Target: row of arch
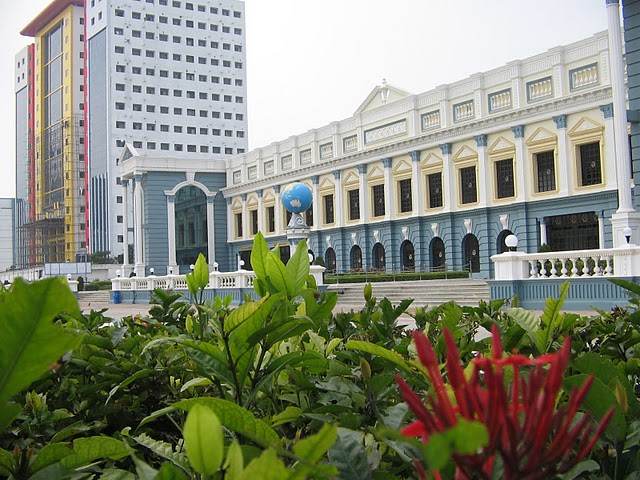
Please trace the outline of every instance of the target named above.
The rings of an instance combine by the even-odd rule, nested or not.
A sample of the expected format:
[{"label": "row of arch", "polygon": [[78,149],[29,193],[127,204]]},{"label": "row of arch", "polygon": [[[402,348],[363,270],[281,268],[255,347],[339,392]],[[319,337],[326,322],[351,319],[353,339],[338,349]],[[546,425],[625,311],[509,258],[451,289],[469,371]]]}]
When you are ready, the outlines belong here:
[{"label": "row of arch", "polygon": [[[476,236],[470,233],[462,239],[462,268],[471,272],[480,272],[480,253],[479,242]],[[446,247],[441,237],[434,237],[429,244],[430,271],[443,271],[447,269]],[[400,267],[402,271],[415,271],[415,248],[411,240],[404,240],[400,246]],[[371,264],[368,268],[377,271],[387,271],[386,251],[382,243],[378,242],[372,246]],[[362,248],[358,245],[353,245],[349,253],[349,263],[348,268],[353,271],[360,271],[364,269]],[[325,262],[328,273],[337,272],[338,267],[336,251],[330,246],[325,252]],[[504,239],[513,232],[504,229],[499,235],[497,249],[499,254],[508,250]]]}]

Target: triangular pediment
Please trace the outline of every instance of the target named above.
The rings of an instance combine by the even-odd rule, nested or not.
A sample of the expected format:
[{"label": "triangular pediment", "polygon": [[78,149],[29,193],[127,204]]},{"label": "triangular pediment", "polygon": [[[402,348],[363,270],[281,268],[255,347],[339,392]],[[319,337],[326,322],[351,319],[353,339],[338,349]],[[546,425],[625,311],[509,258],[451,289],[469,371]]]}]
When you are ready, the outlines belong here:
[{"label": "triangular pediment", "polygon": [[437,155],[433,153],[430,153],[422,160],[421,165],[424,167],[431,166],[440,165],[443,163],[442,158]]},{"label": "triangular pediment", "polygon": [[342,183],[346,184],[350,184],[359,183],[359,176],[356,172],[352,171],[348,172],[344,179]]},{"label": "triangular pediment", "polygon": [[477,159],[477,152],[465,145],[457,151],[453,158],[453,162],[461,161]]},{"label": "triangular pediment", "polygon": [[378,166],[375,166],[368,172],[367,177],[368,180],[372,180],[382,178],[384,178],[384,173],[383,169]]},{"label": "triangular pediment", "polygon": [[387,83],[383,80],[382,85],[376,86],[366,98],[356,111],[354,115],[383,106],[408,97],[413,95],[411,93]]},{"label": "triangular pediment", "polygon": [[539,144],[551,143],[557,141],[557,136],[548,130],[540,126],[525,142],[527,146],[531,146]]},{"label": "triangular pediment", "polygon": [[503,137],[500,137],[489,147],[488,152],[490,155],[494,155],[499,154],[515,151],[515,145]]},{"label": "triangular pediment", "polygon": [[241,201],[237,196],[232,202],[231,206],[233,210],[243,209],[242,208],[242,203]]},{"label": "triangular pediment", "polygon": [[247,205],[250,207],[257,207],[258,203],[258,200],[257,195],[253,194],[252,194],[247,197]]},{"label": "triangular pediment", "polygon": [[135,156],[135,157],[139,156],[139,154],[132,144],[128,143],[126,143],[122,150],[117,162],[118,164],[123,162]]},{"label": "triangular pediment", "polygon": [[604,126],[587,117],[582,117],[576,124],[569,132],[569,136],[580,136],[585,135],[600,134],[604,130]]},{"label": "triangular pediment", "polygon": [[403,160],[401,160],[394,165],[393,169],[393,173],[396,174],[404,173],[413,171],[412,170],[412,166],[407,162]]},{"label": "triangular pediment", "polygon": [[325,177],[320,180],[319,184],[319,188],[322,189],[328,189],[333,188],[335,184],[334,183],[330,178],[326,177]]},{"label": "triangular pediment", "polygon": [[263,203],[274,202],[275,202],[275,196],[272,190],[266,191],[263,196]]}]

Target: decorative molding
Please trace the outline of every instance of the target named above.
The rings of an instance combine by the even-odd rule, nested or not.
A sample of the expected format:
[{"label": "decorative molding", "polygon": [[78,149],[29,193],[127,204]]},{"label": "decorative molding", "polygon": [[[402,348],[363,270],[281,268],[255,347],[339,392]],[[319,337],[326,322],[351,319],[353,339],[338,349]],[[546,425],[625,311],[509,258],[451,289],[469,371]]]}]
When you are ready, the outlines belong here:
[{"label": "decorative molding", "polygon": [[510,88],[492,93],[488,95],[489,113],[492,113],[512,108],[512,99],[511,88]]},{"label": "decorative molding", "polygon": [[467,234],[471,234],[472,232],[472,228],[473,224],[472,219],[464,219],[463,221],[465,229]]},{"label": "decorative molding", "polygon": [[344,137],[342,141],[343,143],[343,153],[348,153],[352,152],[357,151],[358,147],[357,135],[350,135],[352,136]]},{"label": "decorative molding", "polygon": [[331,235],[327,235],[326,237],[325,235],[325,242],[328,248],[332,248],[332,239]]},{"label": "decorative molding", "polygon": [[509,220],[509,214],[501,214],[499,218],[501,226],[502,226],[502,230],[508,230]]},{"label": "decorative molding", "polygon": [[567,124],[566,122],[567,118],[566,114],[556,116],[552,117],[553,120],[556,125],[557,129],[563,129],[567,128]]},{"label": "decorative molding", "polygon": [[388,157],[383,159],[383,164],[384,168],[390,168],[392,165],[392,158]]},{"label": "decorative molding", "polygon": [[459,149],[453,157],[453,161],[455,162],[467,160],[477,159],[478,155],[477,152],[468,147],[469,146],[464,145]]},{"label": "decorative molding", "polygon": [[433,234],[433,238],[441,236],[439,234],[439,224],[437,223],[431,223],[431,229]]},{"label": "decorative molding", "polygon": [[240,195],[240,197],[242,201],[242,202],[246,202],[247,198],[247,194],[245,193],[244,193]]},{"label": "decorative molding", "polygon": [[365,130],[364,135],[365,144],[373,143],[406,134],[407,132],[407,123],[406,119],[402,119],[402,120],[368,130]]},{"label": "decorative molding", "polygon": [[553,97],[554,94],[553,89],[552,76],[547,77],[531,81],[526,83],[526,88],[527,100],[529,103],[542,100],[546,98]]},{"label": "decorative molding", "polygon": [[570,91],[573,91],[599,84],[598,63],[596,62],[591,64],[576,68],[569,71],[569,75]]},{"label": "decorative molding", "polygon": [[411,151],[409,154],[412,161],[415,162],[420,162],[420,156],[421,152],[418,150],[414,150],[416,151]]},{"label": "decorative molding", "polygon": [[604,130],[604,126],[599,124],[587,117],[582,117],[576,124],[568,133],[569,137],[592,135],[596,134],[601,134]]},{"label": "decorative molding", "polygon": [[258,189],[257,192],[258,198],[263,198],[263,189]]},{"label": "decorative molding", "polygon": [[333,176],[335,180],[339,180],[341,177],[341,171],[339,170],[334,170],[333,172]]},{"label": "decorative molding", "polygon": [[443,155],[450,155],[452,152],[452,143],[445,143],[440,145],[440,148]]},{"label": "decorative molding", "polygon": [[352,243],[354,246],[358,244],[357,240],[358,238],[358,234],[357,232],[353,232],[352,234],[351,232],[351,239]]},{"label": "decorative molding", "polygon": [[515,145],[511,142],[507,140],[503,137],[499,137],[490,147],[488,150],[489,155],[497,155],[502,153],[515,152]]},{"label": "decorative molding", "polygon": [[403,240],[409,240],[409,227],[407,226],[405,226],[401,228],[401,232],[403,237]]},{"label": "decorative molding", "polygon": [[463,102],[453,105],[453,118],[454,122],[460,122],[475,119],[475,114],[474,99]]},{"label": "decorative molding", "polygon": [[614,115],[613,103],[607,103],[609,104],[602,105],[600,106],[600,110],[601,110],[603,114],[605,119],[610,118],[612,118]]},{"label": "decorative molding", "polygon": [[482,134],[474,137],[474,139],[476,142],[477,147],[486,147],[487,145],[487,138],[488,138],[486,134]]},{"label": "decorative molding", "polygon": [[279,186],[281,185],[275,185],[273,186],[275,194],[280,194],[281,187]]},{"label": "decorative molding", "polygon": [[358,165],[358,173],[362,175],[367,173],[367,164],[362,164]]},{"label": "decorative molding", "polygon": [[520,138],[524,138],[524,132],[525,126],[523,125],[518,125],[516,126],[512,126],[511,129],[516,139]]},{"label": "decorative molding", "polygon": [[531,136],[526,142],[527,146],[531,146],[543,143],[546,144],[558,141],[557,140],[557,136],[555,135],[545,128],[539,127]]},{"label": "decorative molding", "polygon": [[422,131],[425,131],[437,128],[441,126],[441,118],[439,109],[431,112],[425,113],[421,115],[421,125]]},{"label": "decorative molding", "polygon": [[311,177],[311,181],[313,185],[318,185],[319,181],[319,177],[318,175],[314,175]]},{"label": "decorative molding", "polygon": [[381,236],[380,234],[380,230],[375,230],[374,229],[373,234],[374,243],[380,243]]},{"label": "decorative molding", "polygon": [[195,178],[196,172],[195,170],[186,170],[185,173],[186,181],[190,183],[191,183],[195,182]]}]

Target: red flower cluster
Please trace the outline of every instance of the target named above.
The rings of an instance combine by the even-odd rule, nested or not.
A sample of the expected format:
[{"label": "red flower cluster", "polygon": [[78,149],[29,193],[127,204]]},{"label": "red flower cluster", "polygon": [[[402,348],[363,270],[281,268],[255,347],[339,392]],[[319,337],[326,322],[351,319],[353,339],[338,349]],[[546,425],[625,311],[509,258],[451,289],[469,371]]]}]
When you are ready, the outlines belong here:
[{"label": "red flower cluster", "polygon": [[[610,410],[592,434],[593,424],[587,414],[576,422],[576,415],[590,388],[594,378],[590,377],[581,387],[571,392],[568,404],[556,408],[556,401],[561,390],[564,373],[569,361],[570,343],[567,338],[560,351],[533,359],[517,354],[504,357],[498,327],[494,325],[492,341],[492,358],[482,357],[473,360],[473,372],[469,381],[465,376],[456,344],[449,331],[445,329],[446,363],[449,384],[455,395],[455,406],[449,398],[433,347],[422,332],[415,331],[414,336],[420,361],[426,368],[435,392],[428,396],[428,408],[405,381],[396,377],[402,394],[417,420],[402,430],[404,436],[419,437],[426,443],[432,434],[442,432],[456,425],[459,418],[482,423],[488,431],[489,443],[481,452],[471,455],[455,454],[453,458],[457,466],[456,479],[491,478],[496,456],[500,456],[503,462],[505,479],[531,480],[551,478],[554,474],[566,472],[588,454],[611,419],[614,409]],[[513,380],[511,389],[505,383],[504,367],[513,367]],[[417,465],[421,478],[426,478],[423,466]],[[522,367],[527,367],[526,372],[521,372]]]}]

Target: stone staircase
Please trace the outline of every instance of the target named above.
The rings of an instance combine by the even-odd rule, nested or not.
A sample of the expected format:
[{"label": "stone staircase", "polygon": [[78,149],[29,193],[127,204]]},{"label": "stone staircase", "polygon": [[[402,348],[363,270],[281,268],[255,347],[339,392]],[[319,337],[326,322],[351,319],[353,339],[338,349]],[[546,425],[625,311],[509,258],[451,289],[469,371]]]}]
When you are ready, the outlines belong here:
[{"label": "stone staircase", "polygon": [[101,290],[97,291],[83,291],[77,292],[77,297],[79,302],[85,304],[91,303],[96,304],[111,303],[111,290]]},{"label": "stone staircase", "polygon": [[[413,297],[414,301],[409,308],[411,312],[415,307],[436,306],[451,301],[463,306],[477,306],[481,300],[489,301],[490,297],[489,287],[486,281],[474,279],[450,279],[448,280],[412,281],[404,282],[386,282],[372,283],[373,295],[379,300],[386,296],[394,305],[405,299]],[[333,284],[328,286],[328,291],[338,292],[338,299],[337,308],[343,310],[360,309],[364,304],[363,290],[365,283],[357,284]]]}]

